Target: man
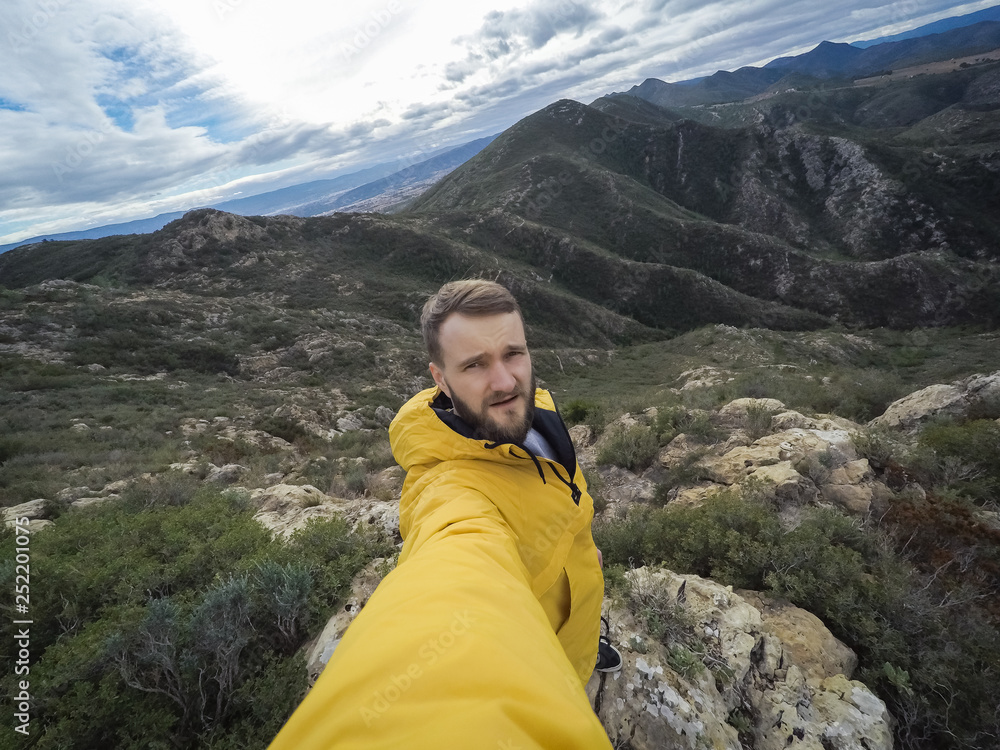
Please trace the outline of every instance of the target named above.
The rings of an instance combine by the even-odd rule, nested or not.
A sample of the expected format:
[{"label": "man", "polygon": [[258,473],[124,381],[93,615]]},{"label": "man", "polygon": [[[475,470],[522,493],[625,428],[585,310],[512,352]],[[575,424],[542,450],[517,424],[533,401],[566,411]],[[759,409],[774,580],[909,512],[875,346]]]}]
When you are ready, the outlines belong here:
[{"label": "man", "polygon": [[609,742],[582,689],[597,664],[600,641],[603,669],[619,669],[622,658],[599,633],[604,580],[590,530],[594,509],[566,429],[548,393],[536,387],[520,309],[511,294],[497,283],[472,280],[447,284],[425,304],[420,322],[436,387],[418,393],[400,410],[389,429],[394,456],[407,473],[400,503],[400,530],[404,543],[396,569],[384,579],[340,642],[320,679],[272,745],[273,750],[288,748],[609,748]]}]

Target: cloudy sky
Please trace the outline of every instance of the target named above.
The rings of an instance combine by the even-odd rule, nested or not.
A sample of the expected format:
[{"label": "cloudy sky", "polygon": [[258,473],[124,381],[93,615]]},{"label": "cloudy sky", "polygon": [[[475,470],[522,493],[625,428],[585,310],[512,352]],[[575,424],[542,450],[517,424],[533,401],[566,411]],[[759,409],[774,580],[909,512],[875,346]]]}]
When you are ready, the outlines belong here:
[{"label": "cloudy sky", "polygon": [[523,117],[564,96],[586,103],[611,91],[623,91],[649,77],[676,81],[808,51],[822,40],[846,42],[878,37],[995,5],[997,1],[900,0],[894,3],[800,0],[510,0],[351,0],[2,0],[0,24],[0,244],[40,234],[74,230],[180,210],[356,170],[375,163],[397,159],[410,163],[433,151],[501,131]]}]

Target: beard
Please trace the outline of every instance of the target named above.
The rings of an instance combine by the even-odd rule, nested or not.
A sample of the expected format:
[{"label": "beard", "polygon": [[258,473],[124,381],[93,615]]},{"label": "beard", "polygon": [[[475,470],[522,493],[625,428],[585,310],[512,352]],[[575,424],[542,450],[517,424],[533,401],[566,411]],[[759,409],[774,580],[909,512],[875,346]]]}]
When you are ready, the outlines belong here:
[{"label": "beard", "polygon": [[[509,443],[522,444],[531,427],[534,413],[534,396],[537,384],[533,371],[527,389],[519,382],[511,392],[491,392],[483,401],[478,410],[455,395],[454,389],[448,388],[453,392],[451,397],[454,412],[474,429],[474,439],[487,440],[494,443]],[[512,415],[508,420],[501,422],[489,414],[490,406],[508,399],[513,396],[518,396],[524,405],[523,415]]]}]

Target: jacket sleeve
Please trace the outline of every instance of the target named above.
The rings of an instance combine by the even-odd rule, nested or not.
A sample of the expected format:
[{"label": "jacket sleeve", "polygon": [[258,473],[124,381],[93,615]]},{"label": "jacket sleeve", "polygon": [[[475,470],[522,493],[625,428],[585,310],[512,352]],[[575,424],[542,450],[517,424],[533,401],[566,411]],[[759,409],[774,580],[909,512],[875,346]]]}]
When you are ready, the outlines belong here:
[{"label": "jacket sleeve", "polygon": [[384,579],[348,630],[316,684],[273,742],[270,750],[317,750],[321,748],[483,748],[610,748],[610,742],[531,588],[512,533],[494,506],[478,492],[466,490],[432,506],[419,522],[419,544],[409,545],[404,561]]}]

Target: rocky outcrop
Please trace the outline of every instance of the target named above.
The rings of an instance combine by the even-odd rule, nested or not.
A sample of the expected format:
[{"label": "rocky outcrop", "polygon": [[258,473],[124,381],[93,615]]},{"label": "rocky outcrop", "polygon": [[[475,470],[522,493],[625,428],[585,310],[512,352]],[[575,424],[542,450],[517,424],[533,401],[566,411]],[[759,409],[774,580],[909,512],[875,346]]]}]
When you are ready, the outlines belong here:
[{"label": "rocky outcrop", "polygon": [[338,603],[337,611],[328,621],[322,632],[305,646],[307,668],[310,686],[314,683],[325,667],[350,624],[367,602],[384,576],[393,569],[396,561],[383,558],[376,558],[354,577],[351,584],[351,591],[342,604]]},{"label": "rocky outcrop", "polygon": [[[657,462],[667,470],[692,462],[699,481],[674,488],[667,499],[682,505],[698,504],[719,490],[753,481],[755,492],[762,493],[783,510],[818,504],[833,505],[855,515],[866,515],[889,494],[889,490],[877,480],[866,459],[857,455],[851,436],[862,427],[838,417],[812,418],[787,409],[779,400],[738,399],[720,408],[713,419],[722,427],[734,431],[725,443],[705,446],[681,433],[660,451]],[[748,409],[766,415],[769,433],[753,441],[747,430]]]},{"label": "rocky outcrop", "polygon": [[985,375],[977,375],[947,384],[935,384],[910,394],[892,403],[883,414],[869,422],[869,426],[914,431],[930,419],[937,416],[959,418],[969,417],[971,411],[979,407],[1000,409],[1000,371]]},{"label": "rocky outcrop", "polygon": [[[30,532],[36,532],[52,524],[50,518],[52,514],[49,502],[45,499],[36,499],[0,510],[0,515],[4,524],[9,528],[13,528],[15,524],[15,519],[28,519],[27,527]],[[17,528],[24,528],[22,525]]]},{"label": "rocky outcrop", "polygon": [[388,498],[382,497],[338,498],[326,494],[312,485],[279,484],[270,487],[253,490],[250,494],[250,500],[258,509],[253,517],[275,536],[289,537],[314,519],[342,517],[354,528],[361,526],[380,528],[389,538],[398,538],[398,493]]},{"label": "rocky outcrop", "polygon": [[[752,592],[739,592],[698,577],[642,568],[629,572],[629,602],[608,604],[612,640],[623,654],[624,668],[613,676],[595,673],[586,689],[614,744],[626,743],[635,750],[714,747],[738,750],[747,746],[777,750],[790,746],[820,750],[891,750],[890,718],[883,703],[862,683],[850,680],[857,658],[810,613]],[[668,622],[668,635],[657,640],[634,612],[654,613],[658,623]]]}]

